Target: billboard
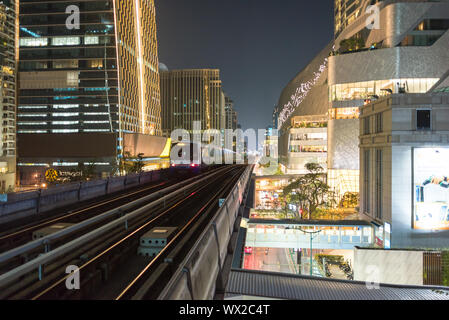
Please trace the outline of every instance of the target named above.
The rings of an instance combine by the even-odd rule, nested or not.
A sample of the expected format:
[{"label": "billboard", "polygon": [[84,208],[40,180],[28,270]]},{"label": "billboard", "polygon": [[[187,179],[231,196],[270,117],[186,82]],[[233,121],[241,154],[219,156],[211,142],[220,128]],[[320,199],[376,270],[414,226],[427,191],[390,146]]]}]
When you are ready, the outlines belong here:
[{"label": "billboard", "polygon": [[449,148],[414,148],[414,166],[413,170],[414,190],[414,207],[413,228],[424,230],[449,230]]}]

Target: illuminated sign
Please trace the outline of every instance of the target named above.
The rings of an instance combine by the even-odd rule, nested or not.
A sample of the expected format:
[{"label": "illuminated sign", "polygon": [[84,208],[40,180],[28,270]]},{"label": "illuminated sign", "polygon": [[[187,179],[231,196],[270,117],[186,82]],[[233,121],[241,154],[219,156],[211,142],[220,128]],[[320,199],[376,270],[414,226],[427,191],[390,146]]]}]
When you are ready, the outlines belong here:
[{"label": "illuminated sign", "polygon": [[416,148],[414,151],[414,166],[413,170],[414,182],[414,202],[413,225],[413,229],[430,230],[449,230],[449,148]]}]

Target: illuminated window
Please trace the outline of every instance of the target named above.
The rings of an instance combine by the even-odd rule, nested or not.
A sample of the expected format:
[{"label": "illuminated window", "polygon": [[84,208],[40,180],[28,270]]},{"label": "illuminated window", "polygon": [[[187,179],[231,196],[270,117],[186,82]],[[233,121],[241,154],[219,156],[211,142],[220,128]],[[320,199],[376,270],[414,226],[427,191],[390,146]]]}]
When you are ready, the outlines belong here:
[{"label": "illuminated window", "polygon": [[44,38],[38,37],[40,38],[30,37],[23,37],[21,38],[20,39],[20,46],[23,47],[33,47],[48,46],[48,38]]},{"label": "illuminated window", "polygon": [[52,113],[53,117],[66,117],[79,116],[79,113],[53,113],[53,115]]},{"label": "illuminated window", "polygon": [[55,109],[70,109],[77,108],[80,106],[77,104],[68,104],[64,105],[53,105],[52,107]]},{"label": "illuminated window", "polygon": [[88,67],[91,68],[103,68],[103,59],[94,59],[96,60],[92,60],[88,61]]},{"label": "illuminated window", "polygon": [[79,124],[79,121],[53,121],[52,124],[55,125],[70,125]]},{"label": "illuminated window", "polygon": [[77,87],[79,82],[78,72],[67,72],[67,84],[68,86],[72,86]]},{"label": "illuminated window", "polygon": [[54,61],[53,64],[53,68],[57,69],[72,68],[78,68],[78,60],[65,60],[61,61]]},{"label": "illuminated window", "polygon": [[86,45],[90,45],[99,44],[99,37],[97,36],[86,36],[85,39],[85,43]]},{"label": "illuminated window", "polygon": [[56,129],[51,131],[53,132],[51,133],[76,133],[80,131],[76,129]]},{"label": "illuminated window", "polygon": [[79,45],[80,43],[80,38],[78,37],[56,37],[52,38],[52,45],[55,46],[60,46],[75,45]]}]

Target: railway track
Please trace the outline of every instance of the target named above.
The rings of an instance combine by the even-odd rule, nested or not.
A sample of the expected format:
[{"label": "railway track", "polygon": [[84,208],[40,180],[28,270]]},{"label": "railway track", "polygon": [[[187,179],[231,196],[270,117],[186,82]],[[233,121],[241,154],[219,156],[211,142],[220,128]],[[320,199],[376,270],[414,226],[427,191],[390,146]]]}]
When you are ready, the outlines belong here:
[{"label": "railway track", "polygon": [[[58,217],[49,219],[2,236],[0,243],[10,243],[9,250],[0,254],[0,275],[19,266],[33,259],[39,255],[54,249],[68,242],[113,220],[150,203],[178,188],[193,182],[205,176],[210,173],[205,173],[181,182],[172,181],[167,183],[148,187],[143,190],[136,191],[131,196],[128,194],[102,204],[95,205],[89,210],[82,209],[70,213],[62,214]],[[36,230],[62,222],[66,223],[71,222],[74,226],[65,230],[46,237],[32,241],[32,233]],[[72,229],[79,229],[75,232],[71,232]],[[212,173],[220,169],[211,170]]]},{"label": "railway track", "polygon": [[[56,249],[36,258],[36,260],[43,259],[36,270],[36,261],[32,261],[0,276],[0,299],[53,299],[74,297],[87,298],[94,295],[88,288],[96,288],[98,284],[105,281],[127,256],[134,254],[139,242],[139,237],[150,228],[164,221],[168,222],[168,217],[172,216],[181,209],[194,205],[201,199],[211,192],[212,188],[217,188],[223,192],[223,184],[229,187],[234,179],[243,170],[241,166],[234,166],[219,169],[204,175],[199,179],[172,194],[167,195],[115,220],[110,221],[105,225],[80,236]],[[80,266],[80,272],[83,276],[82,290],[68,291],[65,286],[65,282],[69,276],[65,272],[66,265],[75,265]],[[15,281],[11,282],[11,274]],[[77,241],[83,245],[77,246]],[[105,227],[108,232],[103,232]],[[186,228],[180,228],[185,232]]]}]

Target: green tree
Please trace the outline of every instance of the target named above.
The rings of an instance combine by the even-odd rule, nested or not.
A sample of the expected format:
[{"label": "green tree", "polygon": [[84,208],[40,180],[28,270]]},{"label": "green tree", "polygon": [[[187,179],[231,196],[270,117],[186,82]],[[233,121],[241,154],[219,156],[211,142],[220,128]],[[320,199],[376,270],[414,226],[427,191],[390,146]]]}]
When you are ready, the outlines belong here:
[{"label": "green tree", "polygon": [[329,186],[325,181],[325,175],[323,167],[316,163],[309,163],[305,165],[308,173],[286,186],[283,190],[282,198],[283,198],[286,204],[293,204],[302,209],[302,216],[297,212],[293,215],[297,218],[303,219],[306,217],[310,220],[318,208],[323,206],[328,207],[332,206],[335,201]]},{"label": "green tree", "polygon": [[139,153],[131,169],[131,172],[136,173],[141,173],[144,165],[143,159],[144,155],[143,153]]},{"label": "green tree", "polygon": [[343,52],[353,51],[361,49],[365,47],[365,43],[363,39],[362,38],[354,37],[350,37],[352,38],[345,39],[340,42],[340,51]]}]

